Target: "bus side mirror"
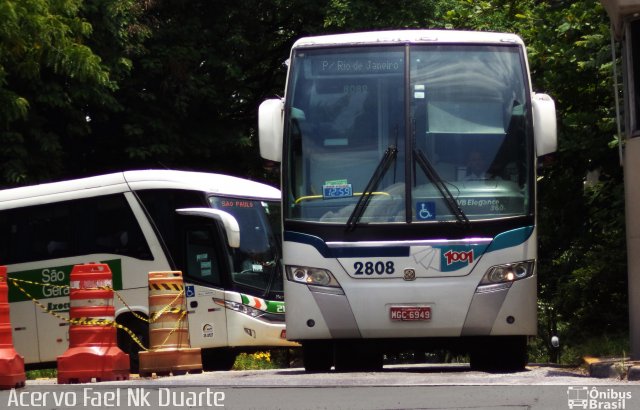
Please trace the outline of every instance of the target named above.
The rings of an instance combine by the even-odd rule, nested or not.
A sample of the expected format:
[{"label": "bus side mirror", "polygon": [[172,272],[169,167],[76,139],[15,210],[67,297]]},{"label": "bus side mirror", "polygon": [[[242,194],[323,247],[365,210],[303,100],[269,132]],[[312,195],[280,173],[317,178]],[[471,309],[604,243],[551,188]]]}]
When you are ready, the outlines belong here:
[{"label": "bus side mirror", "polygon": [[236,248],[240,248],[240,231],[238,222],[234,216],[224,211],[208,208],[185,208],[183,209],[177,209],[176,212],[181,215],[190,216],[195,216],[204,217],[216,220],[218,223],[222,223],[227,237],[229,247]]},{"label": "bus side mirror", "polygon": [[536,153],[538,157],[557,151],[557,130],[555,104],[552,98],[546,94],[534,94],[532,101],[534,134],[536,149]]},{"label": "bus side mirror", "polygon": [[258,124],[259,144],[261,156],[265,159],[277,162],[281,162],[282,157],[283,125],[284,100],[280,99],[269,99],[260,104],[258,115]]}]

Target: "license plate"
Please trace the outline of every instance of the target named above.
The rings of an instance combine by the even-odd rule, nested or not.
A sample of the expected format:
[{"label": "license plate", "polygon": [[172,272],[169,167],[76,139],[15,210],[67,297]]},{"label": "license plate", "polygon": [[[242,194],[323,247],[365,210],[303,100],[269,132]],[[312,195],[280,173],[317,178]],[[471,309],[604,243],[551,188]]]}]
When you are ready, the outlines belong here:
[{"label": "license plate", "polygon": [[391,320],[398,321],[427,321],[431,320],[431,307],[422,306],[418,307],[414,306],[391,306],[390,309],[390,316]]}]

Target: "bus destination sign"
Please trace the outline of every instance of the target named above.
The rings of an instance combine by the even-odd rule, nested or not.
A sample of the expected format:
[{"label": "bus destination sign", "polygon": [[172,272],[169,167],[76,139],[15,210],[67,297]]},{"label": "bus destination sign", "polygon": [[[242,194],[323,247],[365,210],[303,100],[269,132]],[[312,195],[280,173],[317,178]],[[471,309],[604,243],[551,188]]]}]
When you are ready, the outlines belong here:
[{"label": "bus destination sign", "polygon": [[403,67],[403,58],[369,58],[338,57],[327,59],[319,59],[314,62],[313,67],[313,73],[317,75],[326,75],[379,74],[402,73]]}]

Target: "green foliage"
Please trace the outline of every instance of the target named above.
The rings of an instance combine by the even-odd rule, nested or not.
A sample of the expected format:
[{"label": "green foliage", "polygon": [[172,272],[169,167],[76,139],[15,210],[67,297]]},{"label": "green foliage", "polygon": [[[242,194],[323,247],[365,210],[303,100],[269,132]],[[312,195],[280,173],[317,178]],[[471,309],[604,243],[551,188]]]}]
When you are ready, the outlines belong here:
[{"label": "green foliage", "polygon": [[129,77],[124,78],[115,96],[128,111],[106,119],[97,139],[95,152],[110,152],[111,162],[103,165],[103,169],[134,167],[164,167],[215,170],[237,175],[262,174],[262,163],[257,150],[256,120],[257,106],[266,96],[282,90],[285,73],[284,61],[295,36],[321,29],[322,2],[288,1],[265,2],[256,0],[207,2],[191,1],[161,1],[147,2],[141,20],[145,27],[153,27],[151,34],[143,43],[139,53],[131,59],[132,69]]},{"label": "green foliage", "polygon": [[0,143],[0,174],[5,183],[14,184],[46,178],[63,172],[64,164],[63,139],[87,135],[91,132],[86,120],[86,107],[96,101],[102,105],[114,102],[112,94],[116,86],[101,59],[84,42],[92,33],[92,26],[78,14],[83,1],[77,0],[56,1],[38,0],[3,0],[0,4],[0,108]]},{"label": "green foliage", "polygon": [[279,368],[278,364],[271,360],[271,352],[265,351],[266,352],[246,353],[241,353],[237,356],[236,361],[233,367],[233,370],[257,370],[272,369]]},{"label": "green foliage", "polygon": [[57,378],[57,369],[53,368],[54,369],[45,369],[29,370],[25,372],[26,379],[29,380],[46,379],[50,379]]},{"label": "green foliage", "polygon": [[331,0],[328,5],[324,24],[326,29],[333,32],[377,30],[388,30],[412,28],[424,28],[429,27],[434,17],[434,2],[427,0],[380,0],[375,2],[364,0]]},{"label": "green foliage", "polygon": [[[550,92],[556,100],[558,113],[559,149],[552,163],[545,167],[539,186],[539,206],[540,240],[539,277],[540,299],[548,307],[541,312],[541,336],[547,341],[551,334],[558,334],[566,346],[579,346],[584,339],[601,338],[627,331],[627,308],[626,256],[624,218],[624,194],[617,148],[611,141],[615,131],[609,31],[606,15],[597,1],[572,2],[568,7],[545,8],[541,15],[552,29],[545,33],[529,32],[530,54],[534,83]],[[596,181],[586,180],[588,176],[597,176]]]},{"label": "green foliage", "polygon": [[531,0],[476,1],[470,0],[459,0],[457,1],[443,1],[437,2],[437,13],[439,17],[440,27],[448,29],[515,32],[521,35],[523,30],[536,16],[536,2]]},{"label": "green foliage", "polygon": [[629,349],[629,341],[628,334],[624,333],[612,332],[613,333],[599,334],[589,337],[586,339],[569,345],[562,349],[562,353],[559,360],[563,363],[578,365],[583,364],[586,357],[617,358],[623,358],[628,357]]}]

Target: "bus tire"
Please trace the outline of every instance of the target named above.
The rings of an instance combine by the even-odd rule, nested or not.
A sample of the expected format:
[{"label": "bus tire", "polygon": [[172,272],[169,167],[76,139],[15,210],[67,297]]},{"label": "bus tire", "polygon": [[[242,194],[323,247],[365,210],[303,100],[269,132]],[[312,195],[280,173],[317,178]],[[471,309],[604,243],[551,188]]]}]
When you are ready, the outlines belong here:
[{"label": "bus tire", "polygon": [[368,371],[372,372],[381,370],[383,366],[383,355],[379,348],[375,344],[363,340],[351,341],[346,340],[336,342],[335,353],[335,369],[339,372],[349,372]]},{"label": "bus tire", "polygon": [[329,340],[314,340],[312,341],[306,341],[302,342],[303,364],[306,372],[329,372],[333,364],[333,343]]},{"label": "bus tire", "polygon": [[227,371],[232,369],[235,363],[237,355],[237,352],[231,349],[225,348],[201,348],[202,366],[204,371]]},{"label": "bus tire", "polygon": [[527,347],[527,336],[495,336],[493,337],[479,338],[474,344],[470,353],[470,362],[472,370],[491,372],[516,372],[524,370],[528,362]]},{"label": "bus tire", "polygon": [[[133,339],[130,334],[119,328],[117,330],[117,342],[118,346],[123,352],[128,354],[130,361],[130,372],[136,374],[139,372],[139,351],[144,350]],[[136,318],[131,314],[124,313],[118,317],[117,322],[130,330],[142,344],[143,346],[148,347],[149,345],[149,328],[148,323]]]}]

